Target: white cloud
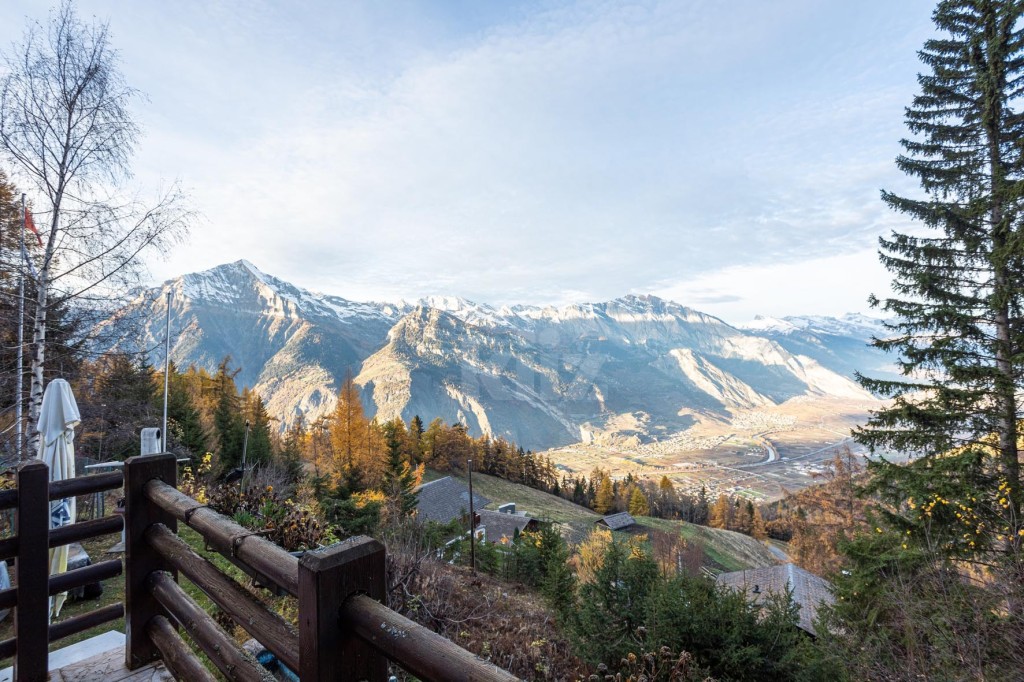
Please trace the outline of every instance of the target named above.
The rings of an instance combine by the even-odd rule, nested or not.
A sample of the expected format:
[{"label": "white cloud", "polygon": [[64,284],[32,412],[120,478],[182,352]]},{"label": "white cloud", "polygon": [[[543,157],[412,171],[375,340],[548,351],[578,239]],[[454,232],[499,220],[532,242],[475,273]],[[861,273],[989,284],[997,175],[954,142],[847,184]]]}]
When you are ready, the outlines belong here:
[{"label": "white cloud", "polygon": [[[270,273],[350,298],[390,298],[452,293],[496,303],[604,299],[681,280],[723,282],[721,273],[781,267],[799,277],[794,252],[810,263],[869,248],[892,219],[878,199],[878,188],[907,186],[893,167],[903,108],[913,93],[914,53],[927,33],[931,2],[830,4],[806,0],[701,2],[497,3],[491,9],[455,10],[415,3],[317,4],[295,8],[260,1],[239,9],[191,0],[173,6],[80,1],[109,17],[131,81],[152,95],[140,114],[149,134],[137,162],[140,181],[182,177],[208,221],[154,273],[163,278],[244,257]],[[807,312],[795,298],[789,312]]]},{"label": "white cloud", "polygon": [[662,297],[682,302],[720,317],[733,325],[751,321],[757,314],[775,317],[800,314],[816,314],[833,315],[838,311],[883,316],[879,311],[872,312],[866,301],[871,293],[883,299],[891,293],[887,283],[891,279],[880,263],[876,250],[861,250],[855,252],[797,261],[763,265],[738,265],[699,275],[659,287],[654,293]]}]

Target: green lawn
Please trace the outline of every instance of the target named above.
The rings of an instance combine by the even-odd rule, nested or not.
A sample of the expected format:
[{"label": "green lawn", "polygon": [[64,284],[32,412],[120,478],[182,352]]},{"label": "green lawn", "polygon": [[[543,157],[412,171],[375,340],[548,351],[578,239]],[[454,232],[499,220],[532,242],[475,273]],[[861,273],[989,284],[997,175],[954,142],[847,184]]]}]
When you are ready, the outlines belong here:
[{"label": "green lawn", "polygon": [[534,517],[561,523],[584,522],[594,523],[599,516],[591,510],[556,496],[520,484],[512,483],[490,475],[476,473],[473,477],[474,491],[490,499],[487,509],[496,510],[499,505],[509,502],[515,502],[517,511],[525,511]]},{"label": "green lawn", "polygon": [[638,517],[637,521],[639,526],[670,532],[677,532],[689,542],[698,542],[702,543],[711,568],[726,572],[750,569],[775,565],[779,562],[764,543],[743,534],[692,524],[678,520],[670,520],[647,517]]}]

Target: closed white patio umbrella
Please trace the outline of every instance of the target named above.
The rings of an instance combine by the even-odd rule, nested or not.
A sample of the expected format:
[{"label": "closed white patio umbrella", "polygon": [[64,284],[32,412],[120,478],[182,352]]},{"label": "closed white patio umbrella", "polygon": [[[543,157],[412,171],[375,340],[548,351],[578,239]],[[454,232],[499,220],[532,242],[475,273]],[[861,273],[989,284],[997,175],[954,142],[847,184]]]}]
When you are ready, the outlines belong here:
[{"label": "closed white patio umbrella", "polygon": [[[80,413],[69,384],[64,379],[54,379],[47,386],[44,393],[37,429],[41,435],[38,457],[49,467],[50,482],[75,478],[74,444],[74,429],[80,422]],[[75,497],[50,502],[51,529],[73,523],[76,515]],[[67,571],[69,547],[65,545],[50,550],[50,576]],[[50,617],[58,616],[66,598],[66,591],[50,599]]]}]

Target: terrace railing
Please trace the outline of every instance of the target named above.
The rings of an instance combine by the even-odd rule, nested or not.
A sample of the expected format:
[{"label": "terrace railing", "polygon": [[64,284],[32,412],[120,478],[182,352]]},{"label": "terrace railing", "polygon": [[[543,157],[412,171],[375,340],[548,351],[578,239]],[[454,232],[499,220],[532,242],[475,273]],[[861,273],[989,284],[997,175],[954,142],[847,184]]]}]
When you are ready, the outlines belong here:
[{"label": "terrace railing", "polygon": [[100,562],[50,577],[49,550],[69,543],[121,531],[123,522],[121,515],[113,515],[51,529],[50,501],[121,488],[123,480],[121,472],[99,474],[50,483],[47,465],[34,459],[20,465],[16,473],[16,489],[0,491],[0,510],[15,509],[15,535],[0,541],[0,560],[15,558],[15,586],[0,591],[0,608],[14,608],[14,637],[0,642],[0,658],[14,657],[14,679],[18,682],[41,682],[47,679],[48,644],[52,642],[123,617],[126,608],[120,603],[109,605],[55,624],[49,624],[49,598],[62,592],[120,575],[123,566],[119,559]]},{"label": "terrace railing", "polygon": [[[385,548],[376,539],[359,537],[296,557],[176,489],[176,458],[168,454],[129,458],[124,469],[126,501],[126,664],[131,670],[160,658],[177,679],[214,680],[175,629],[180,626],[228,680],[267,680],[270,673],[248,654],[175,582],[180,571],[238,624],[305,682],[364,680],[382,682],[387,679],[389,659],[422,680],[509,681],[517,678],[386,607]],[[175,532],[180,521],[200,533],[208,545],[264,585],[270,585],[298,599],[298,628],[271,611],[240,584],[188,546]]]}]

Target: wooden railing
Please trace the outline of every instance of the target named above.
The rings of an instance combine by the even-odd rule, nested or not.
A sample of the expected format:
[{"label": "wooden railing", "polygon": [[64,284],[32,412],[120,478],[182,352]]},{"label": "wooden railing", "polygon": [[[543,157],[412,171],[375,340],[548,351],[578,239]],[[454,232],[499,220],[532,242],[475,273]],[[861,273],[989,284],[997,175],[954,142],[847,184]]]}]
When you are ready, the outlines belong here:
[{"label": "wooden railing", "polygon": [[[362,680],[386,681],[389,659],[422,680],[511,681],[516,677],[477,657],[439,635],[387,608],[381,601],[386,597],[385,550],[381,542],[362,536],[323,549],[307,552],[299,559],[250,530],[217,513],[176,489],[176,463],[173,455],[152,455],[128,459],[125,466],[126,520],[126,662],[130,670],[161,658],[177,679],[214,680],[174,628],[179,625],[229,680],[269,680],[269,673],[252,656],[244,652],[224,630],[176,584],[177,572],[186,576],[239,625],[306,682]],[[200,532],[208,545],[264,585],[272,585],[298,599],[298,628],[284,621],[237,582],[193,550],[176,535],[178,521]]]},{"label": "wooden railing", "polygon": [[42,461],[34,460],[20,465],[16,473],[17,489],[0,492],[0,510],[16,509],[15,535],[0,541],[0,560],[16,558],[16,585],[0,592],[0,608],[15,608],[14,625],[15,636],[0,643],[0,658],[14,657],[14,679],[18,682],[41,682],[47,679],[48,643],[122,617],[125,612],[124,604],[117,603],[49,625],[49,598],[64,591],[120,575],[123,567],[120,560],[111,560],[68,571],[53,577],[49,576],[49,549],[122,530],[122,516],[113,515],[54,529],[50,528],[50,501],[121,488],[123,479],[121,472],[93,475],[50,483],[48,468]]}]

